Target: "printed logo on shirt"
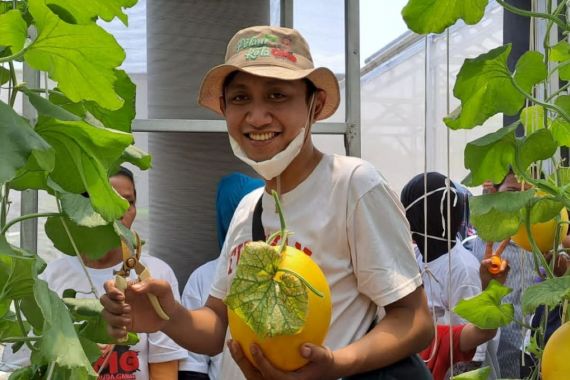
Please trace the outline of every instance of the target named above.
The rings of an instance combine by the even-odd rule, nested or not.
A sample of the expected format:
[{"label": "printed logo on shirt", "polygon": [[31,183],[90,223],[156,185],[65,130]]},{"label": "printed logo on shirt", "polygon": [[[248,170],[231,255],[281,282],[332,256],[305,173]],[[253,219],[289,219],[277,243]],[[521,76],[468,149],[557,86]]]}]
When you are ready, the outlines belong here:
[{"label": "printed logo on shirt", "polygon": [[[139,370],[140,363],[137,351],[133,351],[129,349],[129,346],[122,346],[116,345],[111,353],[104,348],[102,354],[93,367],[96,372],[100,372],[98,380],[135,380],[136,376],[135,372]],[[102,365],[105,367],[101,370]],[[111,347],[109,344],[107,347]]]},{"label": "printed logo on shirt", "polygon": [[[234,272],[237,265],[241,256],[241,254],[245,246],[249,241],[238,244],[231,251],[228,261],[228,269],[227,274],[230,275]],[[296,242],[292,245],[297,249],[304,252],[308,256],[312,256],[312,251],[309,247],[303,246],[300,242]],[[278,245],[280,241],[280,237],[278,235],[270,244],[274,246]],[[289,242],[291,245],[292,243],[290,240]]]}]

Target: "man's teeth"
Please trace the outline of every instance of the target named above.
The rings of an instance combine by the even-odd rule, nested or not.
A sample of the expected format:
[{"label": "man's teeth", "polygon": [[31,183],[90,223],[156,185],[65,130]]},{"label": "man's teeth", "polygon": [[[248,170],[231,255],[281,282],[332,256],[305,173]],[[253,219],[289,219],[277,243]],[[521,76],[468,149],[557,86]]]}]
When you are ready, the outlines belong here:
[{"label": "man's teeth", "polygon": [[265,133],[250,133],[249,136],[252,140],[259,141],[263,141],[268,140],[272,138],[277,134],[273,132],[267,132]]}]

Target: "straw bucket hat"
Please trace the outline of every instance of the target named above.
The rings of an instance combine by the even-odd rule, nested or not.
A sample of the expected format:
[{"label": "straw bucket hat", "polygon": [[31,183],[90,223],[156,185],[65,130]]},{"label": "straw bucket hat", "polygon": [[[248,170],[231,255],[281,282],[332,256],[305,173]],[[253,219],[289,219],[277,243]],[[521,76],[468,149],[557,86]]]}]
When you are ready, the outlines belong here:
[{"label": "straw bucket hat", "polygon": [[222,114],[219,97],[223,94],[223,84],[226,77],[234,71],[240,71],[258,76],[287,80],[295,80],[306,78],[312,82],[317,88],[325,91],[327,95],[325,104],[317,120],[322,120],[332,115],[338,107],[340,100],[340,93],[337,79],[332,71],[323,67],[315,68],[313,63],[308,44],[298,31],[290,28],[266,26],[255,26],[240,30],[228,43],[224,64],[216,66],[207,72],[202,81],[199,93],[198,103],[203,106],[212,110],[218,114]]}]

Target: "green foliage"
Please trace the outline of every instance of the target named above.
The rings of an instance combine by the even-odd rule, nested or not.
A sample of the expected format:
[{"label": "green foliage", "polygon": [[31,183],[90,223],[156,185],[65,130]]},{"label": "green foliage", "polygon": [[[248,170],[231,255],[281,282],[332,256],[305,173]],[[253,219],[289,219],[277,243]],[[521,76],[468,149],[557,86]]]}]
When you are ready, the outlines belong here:
[{"label": "green foliage", "polygon": [[523,311],[526,313],[533,313],[539,305],[544,305],[552,308],[565,299],[570,298],[570,276],[565,276],[549,279],[548,279],[538,284],[532,286],[527,289],[524,294],[522,300]]},{"label": "green foliage", "polygon": [[[470,199],[471,220],[482,240],[497,241],[511,237],[522,226],[529,232],[531,224],[558,220],[562,207],[570,208],[570,170],[567,162],[561,161],[558,153],[561,146],[570,146],[570,97],[568,84],[561,82],[558,89],[551,84],[570,80],[570,46],[564,32],[560,39],[556,33],[550,33],[556,25],[560,31],[569,31],[570,24],[564,16],[566,1],[555,5],[549,3],[545,10],[529,11],[517,8],[512,2],[496,0],[506,11],[531,18],[532,25],[539,25],[547,31],[540,46],[544,47],[544,54],[534,51],[526,51],[519,58],[513,72],[506,65],[512,49],[510,45],[500,46],[476,57],[466,59],[457,76],[453,92],[462,104],[442,121],[451,129],[471,129],[482,125],[491,117],[498,114],[513,116],[519,115],[518,121],[468,143],[465,149],[464,163],[470,174],[462,182],[468,186],[477,186],[488,180],[499,184],[511,169],[519,180],[535,190],[477,196]],[[459,19],[476,22],[482,18],[482,3],[464,1],[409,0],[402,13],[410,29],[420,33],[441,32]],[[496,327],[513,321],[512,306],[499,304],[504,291],[499,288],[491,295],[486,291],[478,298],[460,302],[455,312],[482,326]],[[525,290],[522,303],[525,319],[541,305],[554,307],[562,304],[570,299],[570,274],[557,278],[551,270],[547,270],[546,280]],[[528,348],[536,357],[541,358],[544,342],[541,328],[534,330],[532,343]],[[535,262],[529,262],[527,270],[539,270],[539,265],[549,265],[538,248],[534,247]],[[488,372],[480,371],[453,377],[457,379],[488,379]],[[557,247],[560,241],[553,241],[552,247]]]},{"label": "green foliage", "polygon": [[[128,20],[124,10],[135,5],[136,0],[93,0],[82,2],[71,0],[43,0],[13,1],[0,1],[0,84],[12,94],[9,101],[0,103],[0,341],[20,341],[12,347],[17,350],[25,343],[32,348],[31,365],[13,373],[11,379],[43,379],[49,372],[52,379],[96,379],[91,365],[101,353],[96,343],[116,343],[107,335],[98,300],[67,300],[67,306],[38,276],[47,265],[33,252],[29,252],[8,243],[5,234],[20,219],[8,220],[7,212],[9,192],[33,189],[45,191],[55,197],[60,213],[24,215],[23,219],[51,215],[46,222],[46,231],[56,247],[68,254],[75,255],[77,251],[91,258],[99,258],[112,248],[119,246],[119,235],[132,244],[132,233],[117,222],[129,205],[109,184],[108,176],[124,161],[148,170],[151,164],[150,156],[134,147],[131,132],[131,124],[135,116],[135,86],[126,73],[118,68],[126,55],[114,38],[95,22],[118,18],[126,25]],[[31,88],[28,83],[18,83],[14,61],[46,73],[57,84],[54,89]],[[38,113],[37,121],[24,119],[14,111],[18,93],[25,96]],[[132,333],[127,344],[137,343],[137,335]]]},{"label": "green foliage", "polygon": [[308,296],[306,288],[299,278],[289,273],[284,273],[280,276],[276,276],[280,259],[277,249],[263,242],[250,242],[245,247],[237,267],[236,274],[225,302],[228,307],[232,310],[260,337],[269,337],[285,335],[294,335],[301,330],[305,323],[308,304]]},{"label": "green foliage", "polygon": [[522,91],[528,92],[532,86],[544,80],[547,74],[547,70],[540,53],[534,52],[527,52],[518,60],[514,75],[508,70],[507,61],[512,46],[508,44],[492,50],[473,59],[466,59],[458,75],[454,88],[454,95],[462,101],[461,108],[458,113],[444,119],[447,126],[452,129],[469,129],[482,124],[490,117],[501,112],[507,115],[515,115],[524,105],[525,97]]},{"label": "green foliage", "polygon": [[410,29],[419,34],[440,33],[453,24],[459,19],[463,19],[468,24],[475,24],[480,21],[483,16],[488,0],[410,0],[402,11],[402,15],[407,24]]},{"label": "green foliage", "polygon": [[495,329],[507,325],[512,321],[514,314],[514,307],[510,304],[501,304],[501,299],[512,291],[495,280],[491,280],[488,286],[483,292],[478,295],[468,299],[460,300],[455,307],[453,311],[458,315],[464,319],[483,329]]}]

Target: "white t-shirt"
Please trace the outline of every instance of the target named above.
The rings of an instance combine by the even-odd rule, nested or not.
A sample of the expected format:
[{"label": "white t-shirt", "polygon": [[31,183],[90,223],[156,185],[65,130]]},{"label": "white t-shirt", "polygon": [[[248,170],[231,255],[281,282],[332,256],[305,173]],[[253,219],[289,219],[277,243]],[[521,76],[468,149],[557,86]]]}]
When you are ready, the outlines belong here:
[{"label": "white t-shirt", "polygon": [[[385,315],[383,306],[390,304],[409,294],[421,285],[421,277],[414,257],[408,223],[398,198],[378,171],[370,163],[354,157],[325,155],[310,176],[290,192],[282,195],[281,201],[288,227],[294,234],[289,237],[288,243],[307,253],[320,266],[328,280],[332,296],[332,319],[325,345],[334,350],[345,346],[364,336],[378,311],[381,318]],[[263,193],[263,209],[262,220],[266,236],[280,228],[279,220],[272,197],[261,188],[244,197],[233,216],[218,265],[216,277],[211,292],[211,296],[224,300],[235,273],[236,263],[244,244],[252,239],[252,219],[254,207]],[[225,346],[220,379],[243,379],[241,372]]]},{"label": "white t-shirt", "polygon": [[[206,303],[216,271],[218,259],[215,259],[204,264],[198,268],[191,274],[183,291],[182,298],[182,304],[189,309],[196,309],[200,308]],[[209,375],[210,380],[217,380],[221,361],[221,354],[212,357],[205,355],[197,354],[189,351],[186,359],[180,361],[179,368],[180,371],[191,371],[204,373]]]},{"label": "white t-shirt", "polygon": [[[106,368],[101,374],[100,379],[111,380],[127,379],[148,380],[149,376],[147,363],[157,363],[178,360],[186,357],[186,352],[163,333],[157,332],[148,334],[139,334],[139,342],[131,347],[117,346],[108,361]],[[46,281],[51,290],[61,296],[65,289],[77,289],[77,298],[95,297],[90,292],[90,287],[80,263],[76,257],[65,256],[54,261],[50,262],[40,277]],[[178,285],[176,278],[171,268],[163,261],[155,257],[143,256],[140,260],[150,271],[154,278],[167,280],[174,291],[175,298],[179,300]],[[88,272],[99,295],[104,294],[104,283],[114,277],[113,271],[121,270],[121,263],[111,268],[99,269],[87,268]],[[29,365],[29,352],[24,346],[15,356],[9,347],[5,349],[2,361],[9,365],[12,369]],[[136,274],[133,269],[131,273],[131,279],[136,280]],[[96,371],[99,363],[95,364]]]}]

